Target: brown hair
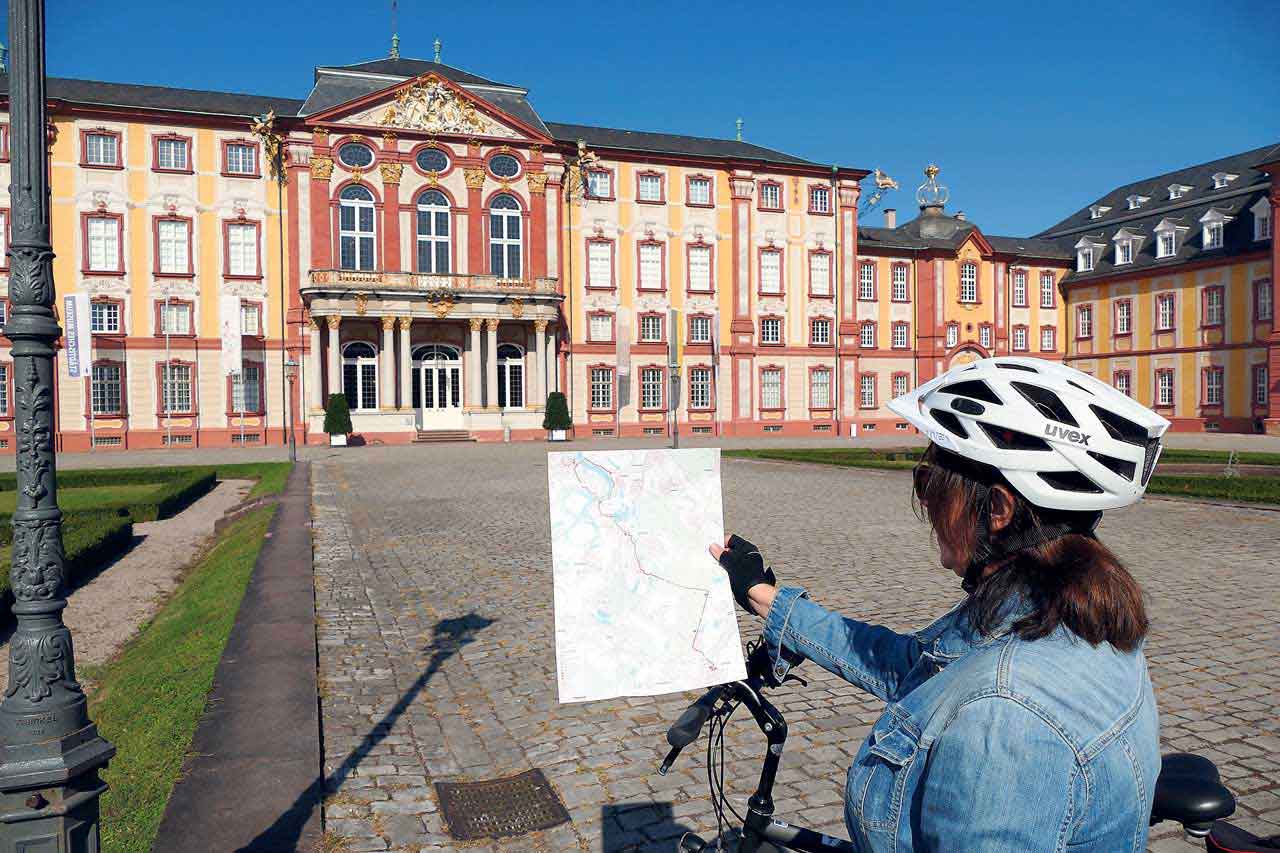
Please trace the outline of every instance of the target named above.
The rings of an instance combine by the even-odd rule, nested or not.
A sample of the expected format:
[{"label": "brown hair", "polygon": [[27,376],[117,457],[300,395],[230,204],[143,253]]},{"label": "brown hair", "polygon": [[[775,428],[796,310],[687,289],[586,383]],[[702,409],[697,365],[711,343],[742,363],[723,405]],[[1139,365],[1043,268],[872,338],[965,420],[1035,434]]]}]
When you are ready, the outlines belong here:
[{"label": "brown hair", "polygon": [[[1061,625],[1094,646],[1105,641],[1125,653],[1137,648],[1149,629],[1141,588],[1115,555],[1089,532],[1072,532],[1017,552],[976,583],[967,603],[971,624],[981,635],[989,635],[999,627],[1013,599],[1019,592],[1029,600],[1032,609],[1013,623],[1012,631],[1027,641],[1045,637]],[[994,468],[968,460],[931,445],[916,468],[914,498],[917,514],[930,522],[934,533],[972,560],[979,547],[978,526],[990,485],[1003,485],[1014,498],[1013,517],[1005,529],[991,535],[991,543],[998,553],[1003,540],[1047,524],[1066,524],[1079,531],[1091,531],[1094,514],[1043,509],[1030,504]]]}]

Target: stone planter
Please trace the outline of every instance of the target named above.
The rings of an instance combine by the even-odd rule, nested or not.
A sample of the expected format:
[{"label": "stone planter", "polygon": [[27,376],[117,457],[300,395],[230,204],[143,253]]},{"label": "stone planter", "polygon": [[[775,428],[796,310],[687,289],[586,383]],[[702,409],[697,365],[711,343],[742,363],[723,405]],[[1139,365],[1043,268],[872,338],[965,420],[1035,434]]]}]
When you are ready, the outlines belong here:
[{"label": "stone planter", "polygon": [[346,434],[331,434],[329,437],[329,442],[330,446],[336,446],[338,447],[347,446],[348,442],[348,438]]}]

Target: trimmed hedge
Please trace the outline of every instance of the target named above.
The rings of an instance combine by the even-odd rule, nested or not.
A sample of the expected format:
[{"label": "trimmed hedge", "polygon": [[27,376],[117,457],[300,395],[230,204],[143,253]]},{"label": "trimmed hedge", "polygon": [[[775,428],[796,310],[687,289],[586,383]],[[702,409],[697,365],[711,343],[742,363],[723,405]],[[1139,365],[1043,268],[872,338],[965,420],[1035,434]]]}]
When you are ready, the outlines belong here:
[{"label": "trimmed hedge", "polygon": [[[133,537],[133,523],[127,516],[100,513],[84,513],[70,516],[64,520],[63,533],[66,572],[65,582],[68,589],[74,586],[78,579],[101,568],[104,563],[122,553],[129,547]],[[0,613],[3,621],[8,621],[13,602],[10,573],[12,556],[11,549],[7,548],[0,555]]]},{"label": "trimmed hedge", "polygon": [[[178,474],[165,481],[122,478],[113,482],[79,482],[74,479],[69,483],[59,474],[58,482],[59,488],[109,487],[113,485],[155,482],[156,488],[149,497],[143,500],[128,500],[116,502],[105,500],[89,514],[109,514],[126,517],[136,523],[152,521],[172,516],[212,489],[216,482],[216,474],[212,471],[191,471]],[[11,513],[0,513],[0,544],[12,542]],[[87,513],[68,513],[65,517],[70,519]],[[97,474],[102,472],[83,472]],[[67,472],[73,474],[82,472]]]}]

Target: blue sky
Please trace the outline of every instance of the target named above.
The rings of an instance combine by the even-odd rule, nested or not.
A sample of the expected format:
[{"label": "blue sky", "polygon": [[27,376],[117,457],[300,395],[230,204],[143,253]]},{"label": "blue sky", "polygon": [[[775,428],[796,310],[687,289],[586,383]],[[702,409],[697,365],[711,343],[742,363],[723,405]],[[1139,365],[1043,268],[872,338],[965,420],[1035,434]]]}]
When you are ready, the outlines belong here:
[{"label": "blue sky", "polygon": [[[926,162],[936,161],[951,192],[950,211],[963,210],[988,233],[1023,235],[1041,230],[1120,183],[1280,141],[1279,2],[1163,0],[1156,2],[859,3],[735,4],[569,2],[445,4],[400,0],[399,19],[402,55],[430,59],[434,37],[443,40],[443,61],[495,80],[524,85],[543,119],[730,138],[736,117],[744,118],[746,140],[819,161],[886,170],[902,184],[880,206],[898,208],[900,222],[915,215],[914,192]],[[52,75],[305,97],[315,64],[344,64],[386,55],[390,34],[390,0],[311,0],[304,4],[151,1],[91,5],[80,0],[48,0],[48,71]],[[863,221],[881,224],[877,210]]]}]

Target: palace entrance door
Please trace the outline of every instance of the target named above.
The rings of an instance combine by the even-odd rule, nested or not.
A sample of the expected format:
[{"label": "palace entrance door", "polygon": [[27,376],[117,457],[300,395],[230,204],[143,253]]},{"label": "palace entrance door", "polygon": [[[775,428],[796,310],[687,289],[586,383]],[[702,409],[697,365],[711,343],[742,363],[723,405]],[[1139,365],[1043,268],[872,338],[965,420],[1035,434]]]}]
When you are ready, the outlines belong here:
[{"label": "palace entrance door", "polygon": [[459,351],[455,347],[437,344],[429,344],[416,348],[412,353],[412,403],[416,413],[417,428],[426,430],[435,429],[456,429],[464,427],[462,404],[463,397],[462,380],[462,366]]}]

